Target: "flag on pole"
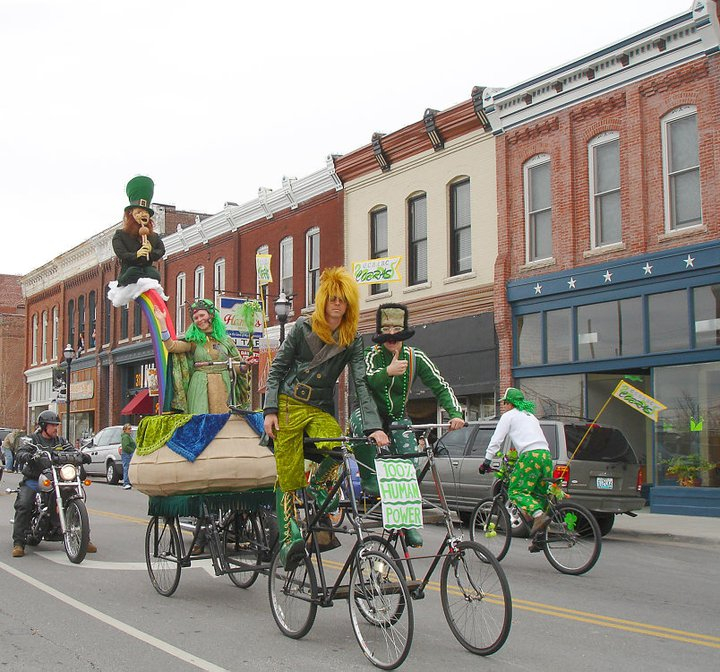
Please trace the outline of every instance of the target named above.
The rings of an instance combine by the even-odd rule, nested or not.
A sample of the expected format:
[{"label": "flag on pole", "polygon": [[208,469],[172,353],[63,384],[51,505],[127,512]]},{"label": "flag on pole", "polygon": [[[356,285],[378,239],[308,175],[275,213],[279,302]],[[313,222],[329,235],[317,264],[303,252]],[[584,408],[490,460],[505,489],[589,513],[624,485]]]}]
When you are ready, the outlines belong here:
[{"label": "flag on pole", "polygon": [[658,415],[659,411],[666,409],[665,405],[626,382],[620,381],[613,392],[612,395],[625,403],[655,422],[658,422]]}]

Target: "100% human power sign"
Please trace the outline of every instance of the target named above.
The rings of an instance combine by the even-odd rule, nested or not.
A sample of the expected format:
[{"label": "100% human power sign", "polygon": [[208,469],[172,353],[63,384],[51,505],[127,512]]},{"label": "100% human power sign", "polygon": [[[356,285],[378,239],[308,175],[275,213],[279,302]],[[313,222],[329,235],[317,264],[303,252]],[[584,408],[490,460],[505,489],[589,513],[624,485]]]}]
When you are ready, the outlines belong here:
[{"label": "100% human power sign", "polygon": [[383,526],[387,529],[423,528],[422,501],[414,465],[410,460],[396,459],[376,459],[376,470],[382,506],[383,520]]}]

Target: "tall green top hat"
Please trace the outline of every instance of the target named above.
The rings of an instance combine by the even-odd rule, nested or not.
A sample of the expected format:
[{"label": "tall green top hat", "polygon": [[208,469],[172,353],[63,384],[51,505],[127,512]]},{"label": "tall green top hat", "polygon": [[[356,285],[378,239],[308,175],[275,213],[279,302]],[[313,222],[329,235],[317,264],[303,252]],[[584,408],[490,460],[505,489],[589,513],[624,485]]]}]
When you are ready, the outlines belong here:
[{"label": "tall green top hat", "polygon": [[127,184],[126,191],[129,200],[129,204],[124,210],[135,207],[142,207],[149,211],[150,215],[154,215],[154,211],[150,207],[154,191],[154,184],[152,179],[146,176],[142,176],[138,175],[130,180]]}]

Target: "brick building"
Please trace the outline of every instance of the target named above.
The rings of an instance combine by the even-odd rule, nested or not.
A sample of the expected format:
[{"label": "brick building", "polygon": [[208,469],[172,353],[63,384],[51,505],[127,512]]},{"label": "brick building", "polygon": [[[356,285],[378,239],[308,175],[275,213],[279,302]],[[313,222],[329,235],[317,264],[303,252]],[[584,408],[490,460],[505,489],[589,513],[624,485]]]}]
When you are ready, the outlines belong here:
[{"label": "brick building", "polygon": [[17,428],[24,427],[24,396],[23,363],[16,353],[24,351],[25,335],[25,303],[21,292],[20,276],[0,274],[0,426],[8,428]]},{"label": "brick building", "polygon": [[[720,216],[718,119],[720,115],[720,63],[717,3],[696,3],[691,10],[566,65],[505,90],[487,93],[485,103],[497,139],[498,255],[495,270],[495,315],[500,351],[500,386],[516,383],[538,402],[540,411],[595,417],[620,379],[628,380],[669,407],[656,425],[618,401],[608,404],[601,421],[621,426],[647,466],[648,483],[670,484],[662,461],[677,454],[695,454],[720,462]],[[703,485],[720,486],[718,471],[705,472]]]}]

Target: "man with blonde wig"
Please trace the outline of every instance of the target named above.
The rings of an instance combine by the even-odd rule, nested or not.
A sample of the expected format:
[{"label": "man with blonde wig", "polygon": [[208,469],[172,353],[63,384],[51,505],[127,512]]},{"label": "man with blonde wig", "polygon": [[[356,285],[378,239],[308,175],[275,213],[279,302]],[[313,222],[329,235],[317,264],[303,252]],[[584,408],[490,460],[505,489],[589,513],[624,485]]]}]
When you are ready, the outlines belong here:
[{"label": "man with blonde wig", "polygon": [[[325,269],[321,276],[313,313],[308,319],[300,317],[279,349],[268,376],[264,413],[264,430],[274,441],[278,478],[276,500],[281,546],[280,551],[282,564],[289,569],[304,553],[304,546],[293,508],[293,492],[308,486],[304,471],[303,436],[322,437],[340,436],[342,431],[335,418],[334,389],[340,374],[348,365],[354,385],[366,434],[378,445],[386,445],[390,442],[382,429],[382,423],[367,385],[362,340],[357,334],[359,314],[359,291],[356,282],[343,267]],[[321,505],[327,495],[324,485],[333,473],[334,462],[327,458],[319,466],[309,484],[311,492]]]}]

